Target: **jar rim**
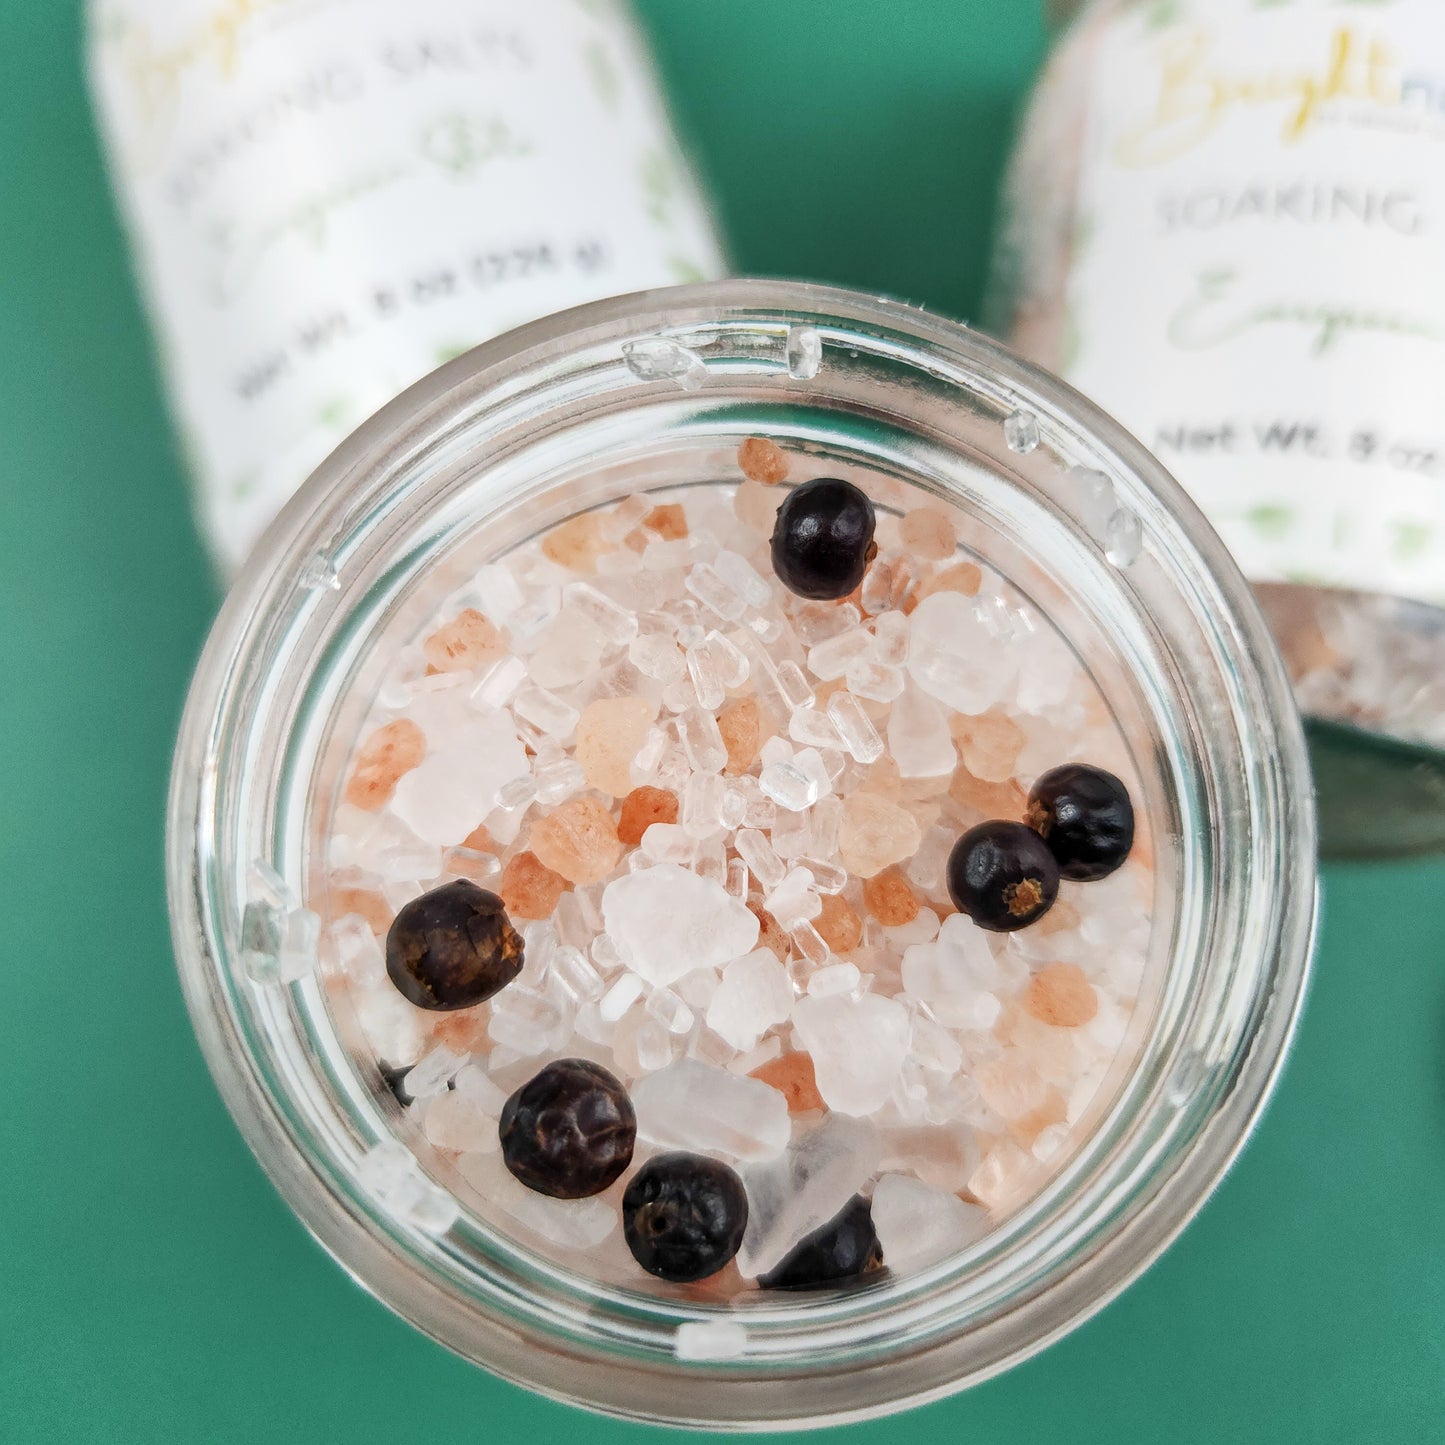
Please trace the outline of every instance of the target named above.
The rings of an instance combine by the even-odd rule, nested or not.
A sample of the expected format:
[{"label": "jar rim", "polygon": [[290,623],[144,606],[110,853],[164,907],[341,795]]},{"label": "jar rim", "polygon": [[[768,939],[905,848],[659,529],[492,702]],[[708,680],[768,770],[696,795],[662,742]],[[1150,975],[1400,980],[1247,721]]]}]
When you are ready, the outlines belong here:
[{"label": "jar rim", "polygon": [[[1083,1321],[1143,1270],[1195,1213],[1242,1145],[1277,1076],[1304,993],[1314,920],[1314,821],[1305,746],[1282,666],[1247,585],[1207,523],[1162,466],[1112,420],[1068,387],[968,329],[900,303],[803,283],[737,280],[645,292],[594,303],[525,326],[447,363],[366,421],[307,481],[252,554],[213,628],[188,699],[173,775],[167,838],[173,935],[184,991],[209,1067],[252,1150],[311,1232],[368,1290],[442,1343],[534,1389],[605,1411],[672,1423],[740,1429],[810,1426],[867,1417],[945,1394],[1002,1370]],[[256,996],[236,962],[244,866],[273,840],[279,717],[306,688],[298,641],[345,625],[351,561],[396,543],[398,479],[443,456],[456,437],[550,397],[531,425],[586,403],[589,387],[616,386],[623,342],[653,337],[726,338],[707,365],[704,395],[757,382],[735,345],[748,327],[785,345],[789,327],[815,329],[827,348],[882,345],[944,389],[967,384],[993,403],[1035,409],[1079,456],[1092,457],[1141,511],[1158,545],[1161,572],[1197,612],[1196,663],[1221,679],[1219,695],[1192,699],[1207,758],[1199,803],[1226,832],[1185,844],[1219,854],[1208,862],[1219,896],[1206,900],[1208,947],[1235,950],[1206,1043],[1181,1038],[1136,1098],[1150,1103],[1121,1134],[1114,1166],[1079,1184],[1072,1167],[1000,1230],[1033,1253],[1028,1291],[1005,1309],[977,1310],[966,1333],[947,1333],[979,1271],[950,1283],[943,1265],[891,1292],[865,1291],[822,1306],[745,1313],[759,1358],[680,1362],[669,1351],[677,1325],[709,1317],[676,1304],[654,1308],[541,1271],[494,1278],[469,1296],[447,1242],[389,1219],[345,1178],[346,1141],[301,1117],[268,1050],[289,1004]],[[886,1319],[899,1350],[870,1357],[869,1331]],[[445,467],[406,499],[442,506]],[[757,363],[786,385],[787,364],[759,350]],[[630,378],[639,401],[676,388]],[[1074,1233],[1048,1232],[1066,1214]]]}]

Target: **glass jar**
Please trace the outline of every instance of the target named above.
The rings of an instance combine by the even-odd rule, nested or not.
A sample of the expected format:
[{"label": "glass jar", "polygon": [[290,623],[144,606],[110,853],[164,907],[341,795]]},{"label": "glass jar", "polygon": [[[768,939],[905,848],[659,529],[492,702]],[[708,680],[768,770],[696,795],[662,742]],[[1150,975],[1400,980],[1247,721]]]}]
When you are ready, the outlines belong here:
[{"label": "glass jar", "polygon": [[[532,324],[444,366],[372,418],[320,468],[273,526],[225,605],[202,659],[181,729],[169,817],[169,875],[175,944],[187,1000],[211,1070],[253,1150],[303,1221],[350,1273],[405,1318],[465,1356],[533,1389],[618,1415],[712,1428],[816,1426],[883,1413],[961,1389],[1024,1357],[1088,1316],[1151,1261],[1200,1205],[1244,1140],[1280,1067],[1305,984],[1314,912],[1313,812],[1305,753],[1286,678],[1251,595],[1218,539],[1155,460],[1089,403],[988,340],[904,305],[802,284],[733,281],[615,298]],[[418,1166],[378,1187],[377,1158],[394,1160],[408,1124],[373,1071],[359,1065],[346,1018],[327,1003],[327,964],[256,977],[256,912],[312,897],[338,768],[394,647],[482,556],[496,556],[548,525],[630,492],[718,478],[743,438],[762,433],[834,470],[917,486],[975,519],[974,544],[1068,640],[1105,692],[1137,769],[1156,859],[1156,922],[1128,1065],[1106,1084],[1079,1149],[1036,1195],[962,1256],[858,1290],[790,1297],[758,1293],[727,1307],[687,1293],[583,1278],[456,1201],[444,1161],[408,1136]],[[280,950],[315,950],[304,928]]]},{"label": "glass jar", "polygon": [[1445,73],[1445,12],[1432,0],[1349,7],[1318,0],[1268,6],[1249,0],[1093,0],[1059,5],[1055,20],[1072,19],[1040,78],[1010,167],[988,325],[1032,361],[1059,373],[1119,418],[1181,478],[1257,585],[1308,720],[1327,852],[1387,856],[1445,847],[1445,444],[1438,398],[1445,371],[1445,289],[1442,285],[1440,76]]}]

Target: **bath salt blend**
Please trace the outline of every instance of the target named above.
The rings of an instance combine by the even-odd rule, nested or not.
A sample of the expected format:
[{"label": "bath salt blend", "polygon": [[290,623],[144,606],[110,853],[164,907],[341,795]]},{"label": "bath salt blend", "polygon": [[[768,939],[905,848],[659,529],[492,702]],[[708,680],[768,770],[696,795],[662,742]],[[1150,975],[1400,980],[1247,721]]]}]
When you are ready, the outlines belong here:
[{"label": "bath salt blend", "polygon": [[201,527],[224,572],[235,570],[264,526],[315,465],[367,415],[444,360],[519,323],[601,296],[721,275],[722,260],[709,216],[672,134],[647,54],[626,11],[610,0],[223,0],[92,0],[88,13],[91,86],[151,315],[177,425],[194,474]]},{"label": "bath salt blend", "polygon": [[1436,0],[1343,4],[1317,0],[1100,0],[1081,9],[1039,85],[1010,178],[1008,220],[996,280],[994,324],[1029,356],[1057,370],[1131,428],[1191,490],[1265,597],[1307,711],[1418,741],[1445,744],[1445,260],[1445,7]]}]

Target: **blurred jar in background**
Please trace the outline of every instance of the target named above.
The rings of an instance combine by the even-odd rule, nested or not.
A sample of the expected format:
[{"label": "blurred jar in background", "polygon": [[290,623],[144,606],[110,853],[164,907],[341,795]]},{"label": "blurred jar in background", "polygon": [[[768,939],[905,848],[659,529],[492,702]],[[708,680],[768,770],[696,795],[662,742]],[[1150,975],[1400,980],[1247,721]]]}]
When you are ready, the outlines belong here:
[{"label": "blurred jar in background", "polygon": [[1077,12],[1038,83],[1010,173],[990,308],[991,327],[1114,413],[1184,481],[1257,585],[1289,663],[1311,730],[1326,842],[1336,852],[1396,853],[1445,845],[1445,5],[1439,0],[1272,0],[1097,0],[1053,9]]},{"label": "blurred jar in background", "polygon": [[373,411],[444,360],[520,323],[601,296],[721,275],[724,268],[712,223],[674,138],[648,55],[623,7],[609,0],[89,0],[89,58],[93,95],[151,318],[174,414],[195,481],[200,525],[223,573],[232,574],[277,509],[334,446]]}]

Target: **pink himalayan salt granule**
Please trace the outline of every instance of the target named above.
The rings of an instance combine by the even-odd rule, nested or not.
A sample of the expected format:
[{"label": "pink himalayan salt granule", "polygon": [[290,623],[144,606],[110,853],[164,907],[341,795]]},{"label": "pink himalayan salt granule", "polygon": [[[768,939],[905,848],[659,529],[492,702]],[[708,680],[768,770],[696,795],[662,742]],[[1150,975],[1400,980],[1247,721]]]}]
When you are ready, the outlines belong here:
[{"label": "pink himalayan salt granule", "polygon": [[503,870],[497,891],[511,917],[530,920],[539,920],[551,917],[562,895],[569,887],[568,880],[544,865],[532,852],[523,850],[511,858]]},{"label": "pink himalayan salt granule", "polygon": [[629,848],[639,845],[647,829],[654,824],[676,824],[679,814],[679,800],[675,794],[665,789],[645,785],[630,791],[623,800],[617,830],[620,841]]},{"label": "pink himalayan salt granule", "polygon": [[478,610],[469,607],[434,631],[422,644],[423,654],[429,666],[439,672],[476,671],[488,663],[500,660],[507,651],[507,635],[495,626]]},{"label": "pink himalayan salt granule", "polygon": [[765,485],[775,485],[785,480],[789,473],[789,463],[786,454],[772,441],[759,437],[750,437],[741,444],[738,451],[738,464],[745,477]]},{"label": "pink himalayan salt granule", "polygon": [[567,800],[533,824],[530,836],[530,849],[542,863],[574,885],[586,885],[599,882],[610,874],[621,857],[622,847],[612,815],[595,797],[581,796]]},{"label": "pink himalayan salt granule", "polygon": [[378,811],[389,802],[401,777],[421,763],[426,753],[426,739],[416,722],[403,718],[385,724],[370,734],[360,748],[343,796],[345,802],[367,811]]},{"label": "pink himalayan salt granule", "polygon": [[940,508],[928,506],[911,510],[902,517],[899,524],[900,541],[904,549],[915,558],[930,561],[941,560],[954,554],[958,541],[956,527],[951,517]]},{"label": "pink himalayan salt granule", "polygon": [[596,572],[597,559],[617,546],[602,533],[600,520],[596,513],[588,512],[573,517],[557,525],[542,540],[541,547],[544,554],[550,560],[565,568],[584,575]]},{"label": "pink himalayan salt granule", "polygon": [[688,536],[688,526],[684,509],[680,504],[663,504],[653,508],[642,520],[642,526],[662,540],[680,540]]},{"label": "pink himalayan salt granule", "polygon": [[632,788],[631,764],[646,739],[652,722],[653,708],[643,697],[629,697],[595,699],[582,710],[576,729],[575,755],[590,786],[614,797],[624,796]]}]

